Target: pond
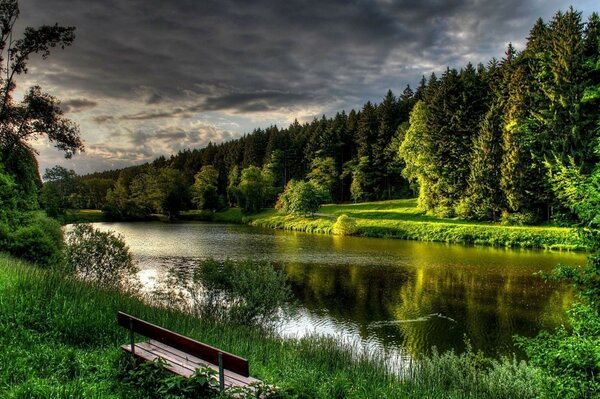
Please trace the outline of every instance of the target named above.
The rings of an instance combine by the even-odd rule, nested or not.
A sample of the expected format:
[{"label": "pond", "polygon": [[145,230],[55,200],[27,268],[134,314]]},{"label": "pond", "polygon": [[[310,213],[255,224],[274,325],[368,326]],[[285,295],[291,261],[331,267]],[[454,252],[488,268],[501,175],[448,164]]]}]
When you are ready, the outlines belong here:
[{"label": "pond", "polygon": [[567,287],[544,281],[533,273],[541,270],[548,271],[558,264],[584,264],[586,255],[579,253],[501,249],[398,240],[314,235],[236,225],[186,222],[182,223],[141,222],[137,223],[97,223],[97,227],[122,234],[141,268],[140,277],[147,287],[152,287],[170,266],[185,267],[203,258],[258,259],[274,262],[285,270],[301,308],[297,316],[280,327],[281,335],[300,336],[311,333],[329,334],[356,342],[363,346],[414,358],[436,346],[441,352],[452,348],[459,352],[465,349],[465,338],[469,340],[475,349],[480,349],[490,356],[521,355],[513,343],[513,335],[533,336],[541,330],[553,328],[565,322],[565,312],[574,297]]}]

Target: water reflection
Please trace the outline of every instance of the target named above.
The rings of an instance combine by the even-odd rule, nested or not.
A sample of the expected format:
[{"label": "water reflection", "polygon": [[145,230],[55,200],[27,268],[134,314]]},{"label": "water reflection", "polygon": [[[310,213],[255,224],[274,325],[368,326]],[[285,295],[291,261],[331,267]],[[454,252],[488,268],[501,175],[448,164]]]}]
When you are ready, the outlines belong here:
[{"label": "water reflection", "polygon": [[441,350],[453,349],[463,350],[465,335],[474,347],[494,356],[514,353],[513,335],[534,335],[542,328],[552,328],[564,322],[564,312],[572,300],[572,294],[564,287],[542,281],[532,273],[541,270],[547,271],[559,263],[582,264],[585,260],[585,254],[562,253],[527,250],[511,250],[395,240],[321,236],[229,225],[194,223],[169,224],[157,223],[104,224],[100,228],[114,230],[123,234],[140,264],[144,279],[149,286],[170,266],[185,267],[202,258],[265,259],[276,263],[287,272],[295,294],[304,306],[297,318],[282,327],[282,334],[300,335],[314,331],[358,339],[366,345],[397,350],[412,357],[421,354],[435,345]]}]

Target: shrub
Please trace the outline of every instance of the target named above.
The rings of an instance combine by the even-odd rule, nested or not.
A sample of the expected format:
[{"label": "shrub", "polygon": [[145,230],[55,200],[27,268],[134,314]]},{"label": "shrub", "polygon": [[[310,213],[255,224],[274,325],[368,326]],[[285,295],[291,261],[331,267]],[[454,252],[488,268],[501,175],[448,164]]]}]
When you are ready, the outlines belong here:
[{"label": "shrub", "polygon": [[357,225],[355,219],[349,217],[345,214],[341,214],[337,219],[334,225],[332,230],[333,234],[338,235],[355,235],[358,231]]},{"label": "shrub", "polygon": [[577,293],[578,301],[567,311],[570,327],[562,326],[551,332],[543,332],[534,338],[518,338],[517,343],[524,349],[532,364],[542,369],[545,379],[545,386],[552,396],[558,396],[566,398],[594,398],[600,396],[600,382],[597,377],[600,373],[600,256],[591,254],[585,267],[581,268],[566,266],[558,267],[549,278],[571,282]]},{"label": "shrub", "polygon": [[540,221],[540,217],[536,213],[532,212],[522,212],[510,213],[504,210],[501,217],[501,224],[506,225],[515,225],[519,226],[524,225],[531,225],[535,224]]},{"label": "shrub", "polygon": [[123,288],[130,288],[131,277],[138,271],[127,246],[120,235],[116,235],[112,232],[103,232],[96,229],[90,224],[77,224],[68,234],[65,254],[67,271],[79,279],[96,282],[102,285]]},{"label": "shrub", "polygon": [[4,245],[4,249],[15,256],[32,262],[40,266],[58,266],[62,261],[63,235],[60,224],[56,220],[49,218],[40,212],[28,212],[20,216],[18,226],[13,233],[0,233],[3,237]]},{"label": "shrub", "polygon": [[[251,260],[239,261],[228,260],[222,261],[208,259],[200,262],[193,270],[172,270],[166,284],[167,290],[163,290],[157,293],[165,300],[178,302],[180,306],[189,312],[202,317],[212,317],[224,321],[239,324],[267,327],[279,319],[282,315],[282,310],[288,307],[291,301],[292,295],[284,272],[276,269],[268,262]],[[172,287],[177,287],[177,291],[173,294]],[[179,286],[184,291],[178,291]]]}]

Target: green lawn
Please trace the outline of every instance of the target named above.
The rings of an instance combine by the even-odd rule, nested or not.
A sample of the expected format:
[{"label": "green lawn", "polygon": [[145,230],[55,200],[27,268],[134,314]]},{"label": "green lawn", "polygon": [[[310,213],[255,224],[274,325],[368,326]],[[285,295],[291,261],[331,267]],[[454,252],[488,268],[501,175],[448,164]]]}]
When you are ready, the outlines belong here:
[{"label": "green lawn", "polygon": [[247,216],[245,220],[252,225],[265,227],[317,233],[331,234],[333,225],[338,215],[345,214],[356,220],[359,236],[393,238],[428,241],[509,247],[536,248],[567,250],[581,250],[585,248],[574,229],[550,226],[505,226],[498,223],[469,221],[457,218],[442,218],[426,215],[417,208],[415,199],[396,200],[355,204],[323,205],[317,214],[312,217],[293,216],[280,214],[270,209],[254,215]]},{"label": "green lawn", "polygon": [[457,218],[441,218],[427,215],[418,209],[416,199],[401,199],[395,200],[359,203],[355,204],[327,205],[322,206],[318,213],[328,215],[337,216],[345,214],[357,219],[382,220],[393,220],[416,221],[446,223],[488,225],[493,224],[489,222],[476,222],[464,220]]}]

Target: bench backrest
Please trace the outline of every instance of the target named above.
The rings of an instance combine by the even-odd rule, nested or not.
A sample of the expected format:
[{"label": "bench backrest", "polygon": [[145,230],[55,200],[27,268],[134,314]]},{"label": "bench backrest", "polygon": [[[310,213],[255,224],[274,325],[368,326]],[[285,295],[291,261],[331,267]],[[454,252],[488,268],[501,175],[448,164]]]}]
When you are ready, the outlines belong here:
[{"label": "bench backrest", "polygon": [[117,314],[117,320],[119,325],[140,334],[197,357],[216,365],[219,364],[218,356],[221,352],[223,361],[223,368],[232,371],[245,377],[249,377],[249,365],[247,360],[240,357],[223,351],[211,346],[202,343],[155,325],[135,317],[119,311]]}]

